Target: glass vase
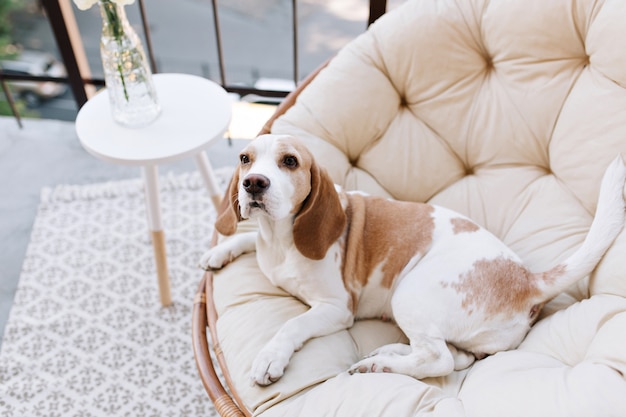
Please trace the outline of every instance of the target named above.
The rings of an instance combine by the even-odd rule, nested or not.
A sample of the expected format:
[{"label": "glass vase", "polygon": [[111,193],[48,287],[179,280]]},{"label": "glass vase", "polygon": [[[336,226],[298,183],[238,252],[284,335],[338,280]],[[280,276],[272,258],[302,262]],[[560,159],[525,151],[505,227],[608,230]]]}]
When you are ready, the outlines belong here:
[{"label": "glass vase", "polygon": [[108,92],[113,119],[122,125],[129,127],[141,127],[149,124],[159,116],[160,108],[150,69],[140,38],[130,25],[123,7],[109,0],[100,0],[99,5],[103,23],[101,37],[100,48],[106,86]]}]

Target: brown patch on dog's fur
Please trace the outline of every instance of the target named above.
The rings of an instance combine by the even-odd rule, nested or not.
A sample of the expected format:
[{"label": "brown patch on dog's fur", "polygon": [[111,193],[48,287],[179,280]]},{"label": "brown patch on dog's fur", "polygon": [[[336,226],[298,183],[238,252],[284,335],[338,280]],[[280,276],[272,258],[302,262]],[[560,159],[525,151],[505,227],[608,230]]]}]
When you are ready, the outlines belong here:
[{"label": "brown patch on dog's fur", "polygon": [[241,221],[241,217],[239,207],[238,193],[239,179],[239,169],[236,169],[234,174],[230,182],[229,187],[225,195],[224,200],[220,208],[220,212],[216,221],[215,226],[218,232],[226,236],[234,234],[236,230],[238,221]]},{"label": "brown patch on dog's fur", "polygon": [[522,265],[512,260],[499,257],[495,259],[484,259],[476,261],[471,270],[460,275],[458,282],[450,284],[459,294],[463,294],[462,307],[467,311],[478,309],[490,315],[501,314],[511,315],[530,309],[529,302],[540,295],[540,291],[536,283],[535,275],[531,273]]},{"label": "brown patch on dog's fur", "polygon": [[367,197],[357,194],[348,195],[349,204],[346,213],[348,217],[348,231],[344,249],[343,277],[345,286],[352,298],[352,309],[356,309],[360,289],[367,285],[369,278],[376,268],[380,267],[383,273],[382,285],[386,288],[391,288],[395,279],[413,256],[425,253],[431,244],[435,225],[432,217],[433,207],[426,204],[394,201],[377,197]]},{"label": "brown patch on dog's fur", "polygon": [[535,274],[536,278],[542,281],[547,285],[553,284],[557,279],[565,274],[566,270],[566,265],[560,264],[545,272]]},{"label": "brown patch on dog's fur", "polygon": [[478,231],[481,228],[477,224],[467,219],[458,217],[460,218],[456,218],[450,219],[450,221],[453,227],[453,233],[456,234],[467,232],[469,233]]},{"label": "brown patch on dog's fur", "polygon": [[[316,168],[312,167],[315,163],[313,157],[305,146],[296,140],[291,140],[287,141],[281,140],[277,140],[276,159],[276,164],[282,169],[292,171],[291,180],[294,187],[294,193],[292,197],[292,213],[295,214],[301,209],[303,203],[311,191],[312,181],[311,176]],[[295,156],[298,161],[298,166],[294,168],[284,166],[283,161],[286,156]]]},{"label": "brown patch on dog's fur", "polygon": [[343,233],[346,225],[346,216],[333,182],[326,170],[319,166],[308,151],[303,145],[297,145],[302,155],[306,155],[310,165],[310,186],[294,184],[296,186],[301,186],[310,191],[300,205],[300,209],[294,218],[293,231],[294,244],[300,252],[309,259],[320,260],[324,258],[330,246],[336,242]]}]

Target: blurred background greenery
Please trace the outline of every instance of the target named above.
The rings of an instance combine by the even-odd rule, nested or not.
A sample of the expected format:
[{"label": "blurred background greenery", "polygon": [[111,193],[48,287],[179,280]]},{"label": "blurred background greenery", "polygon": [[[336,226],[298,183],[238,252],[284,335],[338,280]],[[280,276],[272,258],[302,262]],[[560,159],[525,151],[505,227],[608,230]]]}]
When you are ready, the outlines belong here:
[{"label": "blurred background greenery", "polygon": [[[19,45],[16,44],[13,38],[13,29],[12,14],[25,6],[25,2],[18,0],[0,0],[0,60],[15,57],[19,51]],[[30,117],[37,117],[37,112],[28,108],[24,100],[20,98],[14,97],[15,105],[20,115]],[[13,115],[6,96],[3,89],[0,89],[0,115]]]}]

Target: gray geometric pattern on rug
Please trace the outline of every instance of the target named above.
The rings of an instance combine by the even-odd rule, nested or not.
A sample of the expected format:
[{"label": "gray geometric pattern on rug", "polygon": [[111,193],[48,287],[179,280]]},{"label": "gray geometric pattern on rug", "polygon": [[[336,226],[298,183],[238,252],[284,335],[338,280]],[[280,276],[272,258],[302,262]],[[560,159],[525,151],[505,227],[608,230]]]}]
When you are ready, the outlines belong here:
[{"label": "gray geometric pattern on rug", "polygon": [[[215,212],[200,176],[193,174],[161,177],[160,201],[163,217],[173,302],[172,307],[160,307],[153,252],[147,224],[142,180],[80,186],[64,186],[44,190],[0,352],[0,417],[68,417],[125,416],[140,417],[217,416],[196,371],[191,341],[191,315],[194,295],[202,273],[197,264],[202,252],[209,247]],[[216,173],[223,189],[232,169],[220,169]]]}]

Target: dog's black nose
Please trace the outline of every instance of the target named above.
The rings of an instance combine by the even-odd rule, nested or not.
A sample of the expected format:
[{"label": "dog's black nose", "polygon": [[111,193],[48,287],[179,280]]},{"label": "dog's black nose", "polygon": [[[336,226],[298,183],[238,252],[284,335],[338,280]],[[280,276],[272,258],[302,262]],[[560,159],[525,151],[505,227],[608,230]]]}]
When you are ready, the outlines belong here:
[{"label": "dog's black nose", "polygon": [[253,195],[261,194],[265,192],[269,188],[270,184],[270,180],[266,176],[258,174],[251,174],[244,179],[242,184],[245,191]]}]

